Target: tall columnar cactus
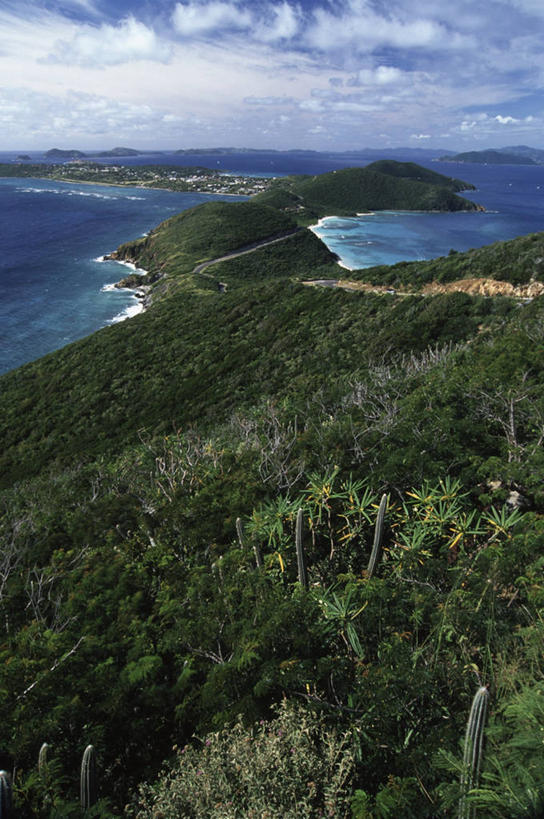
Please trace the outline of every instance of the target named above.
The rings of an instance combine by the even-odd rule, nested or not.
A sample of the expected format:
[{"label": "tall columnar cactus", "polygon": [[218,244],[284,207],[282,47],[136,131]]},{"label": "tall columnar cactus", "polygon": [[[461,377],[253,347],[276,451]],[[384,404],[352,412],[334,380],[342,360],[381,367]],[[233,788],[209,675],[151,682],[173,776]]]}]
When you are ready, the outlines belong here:
[{"label": "tall columnar cactus", "polygon": [[38,771],[40,776],[42,777],[45,775],[46,769],[48,762],[48,758],[47,760],[49,746],[48,743],[44,742],[41,747],[39,752],[38,761]]},{"label": "tall columnar cactus", "polygon": [[373,546],[367,569],[367,573],[368,577],[372,577],[380,560],[382,552],[382,545],[385,514],[388,502],[388,495],[384,493],[382,496],[375,525]]},{"label": "tall columnar cactus", "polygon": [[[243,529],[241,519],[237,517],[236,522],[236,529],[239,543],[241,548],[244,549],[244,544]],[[257,568],[262,568],[263,564],[262,556],[259,548],[257,544],[254,544],[253,549]]]},{"label": "tall columnar cactus", "polygon": [[8,772],[3,769],[0,773],[0,819],[9,819],[13,816],[12,811],[12,793],[10,777]]},{"label": "tall columnar cactus", "polygon": [[297,514],[295,539],[298,571],[298,579],[302,587],[308,590],[308,581],[304,548],[302,542],[303,510],[299,509]]},{"label": "tall columnar cactus", "polygon": [[486,686],[481,686],[474,696],[466,729],[464,746],[463,769],[461,780],[462,793],[459,804],[458,819],[470,819],[475,815],[475,811],[468,802],[467,797],[470,790],[477,787],[478,783],[482,757],[484,730],[486,720],[489,692]]},{"label": "tall columnar cactus", "polygon": [[85,748],[82,760],[80,782],[80,798],[82,809],[85,810],[93,806],[97,800],[97,792],[96,769],[94,747],[90,745]]}]

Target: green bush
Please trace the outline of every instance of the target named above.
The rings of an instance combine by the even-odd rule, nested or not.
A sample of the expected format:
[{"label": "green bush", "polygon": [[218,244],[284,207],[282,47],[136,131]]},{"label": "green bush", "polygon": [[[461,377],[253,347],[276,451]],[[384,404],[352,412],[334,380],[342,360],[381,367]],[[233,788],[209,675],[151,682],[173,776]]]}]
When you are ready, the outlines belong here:
[{"label": "green bush", "polygon": [[285,701],[276,709],[277,717],[269,722],[262,721],[254,728],[245,728],[240,720],[232,729],[209,735],[205,740],[186,746],[178,752],[176,762],[159,781],[156,786],[141,786],[138,804],[130,810],[130,815],[139,819],[152,816],[156,819],[174,817],[207,817],[211,819],[303,819],[307,817],[334,817],[338,819],[349,816],[351,781],[354,765],[354,756],[349,734],[328,726],[323,719],[300,706]]}]

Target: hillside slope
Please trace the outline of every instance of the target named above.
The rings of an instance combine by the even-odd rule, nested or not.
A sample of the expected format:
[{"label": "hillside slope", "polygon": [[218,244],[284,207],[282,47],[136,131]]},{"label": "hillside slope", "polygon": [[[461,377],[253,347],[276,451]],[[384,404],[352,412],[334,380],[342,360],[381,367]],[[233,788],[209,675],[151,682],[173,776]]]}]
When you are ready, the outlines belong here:
[{"label": "hillside slope", "polygon": [[353,215],[359,212],[378,210],[436,210],[440,211],[479,210],[478,205],[457,195],[456,191],[472,188],[470,184],[427,170],[415,164],[383,160],[362,168],[349,168],[311,177],[289,177],[278,180],[274,186],[265,192],[256,196],[254,201],[265,203],[294,214],[299,221],[307,223],[308,219],[330,215]]},{"label": "hillside slope", "polygon": [[[459,293],[394,295],[304,287],[299,281],[339,271],[325,245],[285,214],[253,202],[242,206],[211,203],[164,225],[120,252],[147,265],[162,291],[146,312],[0,377],[0,675],[3,767],[15,770],[15,811],[23,819],[81,815],[77,800],[81,752],[91,743],[97,756],[100,801],[91,812],[102,818],[160,816],[294,816],[375,816],[437,819],[475,804],[479,815],[537,816],[544,801],[542,748],[544,468],[544,296],[526,303]],[[425,263],[430,281],[451,265],[520,278],[535,276],[543,235]],[[480,788],[469,792],[460,748],[475,693],[489,705]],[[286,239],[193,273],[194,265],[286,231]],[[410,265],[372,272],[381,281],[396,277]],[[38,752],[47,741],[49,767],[37,770]]]}]

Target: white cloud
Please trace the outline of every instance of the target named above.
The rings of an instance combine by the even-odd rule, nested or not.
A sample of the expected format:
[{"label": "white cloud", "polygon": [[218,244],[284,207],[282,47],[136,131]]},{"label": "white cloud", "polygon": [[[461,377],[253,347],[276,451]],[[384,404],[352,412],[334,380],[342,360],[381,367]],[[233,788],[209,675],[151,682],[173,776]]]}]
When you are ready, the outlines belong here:
[{"label": "white cloud", "polygon": [[345,13],[332,13],[322,8],[317,8],[314,12],[314,21],[306,33],[305,40],[311,47],[324,51],[337,51],[349,47],[361,53],[371,53],[375,48],[388,46],[403,49],[410,49],[428,47],[450,47],[457,43],[457,39],[451,36],[441,24],[429,19],[412,19],[411,13],[406,21],[393,17],[384,17],[377,14],[365,4],[352,2]]},{"label": "white cloud", "polygon": [[393,83],[398,83],[406,79],[407,73],[393,66],[387,66],[383,65],[373,69],[361,69],[358,73],[357,78],[358,84],[369,86],[381,86]]},{"label": "white cloud", "polygon": [[521,121],[520,120],[510,116],[505,116],[497,115],[494,119],[499,123],[503,125],[513,124],[517,124]]},{"label": "white cloud", "polygon": [[81,27],[70,41],[60,40],[56,42],[46,61],[90,67],[101,67],[139,60],[150,60],[160,62],[168,62],[172,53],[171,47],[160,40],[153,30],[133,17],[129,17],[116,26],[104,24],[100,27],[88,26]]},{"label": "white cloud", "polygon": [[[262,144],[263,129],[269,128],[268,144],[299,145],[312,132],[311,146],[319,148],[319,126],[328,125],[320,143],[324,146],[332,133],[339,147],[384,144],[380,134],[386,133],[388,144],[407,144],[410,139],[429,143],[447,133],[451,143],[498,145],[516,140],[539,145],[542,140],[542,117],[526,117],[528,100],[541,94],[544,83],[544,54],[535,17],[542,0],[492,0],[476,7],[472,0],[391,0],[200,0],[138,3],[143,12],[121,20],[104,14],[106,7],[115,16],[115,5],[104,0],[0,0],[0,81],[13,91],[0,113],[2,143],[22,145],[30,134],[48,144],[61,131],[84,148],[85,125],[106,144],[120,144],[122,133],[130,145],[131,134],[148,135],[151,145],[163,145],[180,134],[197,145],[199,134],[232,144]],[[137,4],[124,0],[116,6],[135,9]]]},{"label": "white cloud", "polygon": [[336,112],[365,113],[377,110],[377,105],[370,103],[366,103],[351,101],[339,101],[331,103],[330,107],[331,110]]},{"label": "white cloud", "polygon": [[227,2],[212,2],[205,4],[194,2],[177,3],[172,18],[175,28],[179,34],[188,37],[205,35],[220,29],[247,29],[251,24],[252,19],[249,13],[238,8],[235,4]]},{"label": "white cloud", "polygon": [[26,144],[36,144],[42,147],[52,142],[66,143],[72,141],[84,148],[97,137],[103,137],[102,145],[114,134],[128,139],[135,134],[143,134],[152,140],[159,128],[164,132],[168,132],[168,126],[179,128],[179,123],[191,120],[191,116],[170,118],[162,112],[149,105],[125,103],[95,95],[83,94],[72,91],[59,96],[38,93],[18,88],[9,90],[0,89],[0,111],[4,112],[18,132],[24,131]]},{"label": "white cloud", "polygon": [[325,109],[323,104],[320,100],[316,99],[311,99],[307,100],[303,100],[300,104],[300,109],[304,111],[309,111],[315,113],[323,112]]},{"label": "white cloud", "polygon": [[243,102],[249,105],[268,106],[289,105],[293,103],[293,99],[288,97],[250,97],[252,96],[244,98]]},{"label": "white cloud", "polygon": [[511,4],[516,8],[527,14],[541,17],[544,16],[544,7],[541,0],[502,0],[507,5]]},{"label": "white cloud", "polygon": [[257,25],[255,31],[256,38],[265,42],[272,42],[287,39],[292,39],[298,33],[301,16],[301,12],[299,8],[295,7],[284,1],[280,4],[270,6],[269,10],[268,19],[261,20]]}]

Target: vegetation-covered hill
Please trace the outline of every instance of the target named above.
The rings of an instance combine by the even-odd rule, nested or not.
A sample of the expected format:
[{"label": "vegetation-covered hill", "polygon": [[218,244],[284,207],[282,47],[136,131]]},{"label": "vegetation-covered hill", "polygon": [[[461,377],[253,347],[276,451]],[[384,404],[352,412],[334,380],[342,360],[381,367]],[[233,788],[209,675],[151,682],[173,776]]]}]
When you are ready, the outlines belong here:
[{"label": "vegetation-covered hill", "polygon": [[390,160],[382,160],[362,168],[350,168],[334,171],[316,176],[296,176],[279,179],[269,190],[257,196],[255,200],[294,213],[301,223],[327,215],[353,215],[359,212],[388,209],[397,210],[476,210],[479,206],[457,195],[456,191],[472,188],[470,184],[439,174],[412,163],[401,163]]},{"label": "vegetation-covered hill", "polygon": [[517,146],[510,146],[498,149],[488,149],[480,151],[473,151],[456,154],[451,154],[441,157],[439,161],[454,162],[461,162],[491,164],[518,164],[529,165],[542,164],[544,161],[544,150],[537,149],[522,145]]},{"label": "vegetation-covered hill", "polygon": [[[16,771],[13,787],[16,817],[76,816],[80,759],[89,743],[96,749],[99,799],[89,816],[246,817],[437,817],[538,816],[544,802],[542,753],[543,560],[544,302],[454,294],[396,296],[304,287],[298,280],[326,276],[336,265],[325,247],[307,230],[298,230],[282,240],[192,274],[195,263],[294,229],[290,216],[254,202],[242,206],[209,204],[168,222],[126,254],[139,257],[173,286],[144,313],[0,377],[0,538],[0,670],[1,766]],[[518,277],[533,276],[541,235],[478,251],[478,268],[504,276],[516,258]],[[475,693],[485,737],[480,779],[462,760],[465,728]],[[462,257],[458,254],[429,264],[429,279]],[[38,770],[38,751],[48,742],[47,759]]]},{"label": "vegetation-covered hill", "polygon": [[[149,280],[153,282],[160,278],[160,287],[154,289],[154,295],[170,293],[174,282],[178,282],[183,275],[191,273],[198,264],[259,243],[292,233],[296,230],[297,224],[289,215],[269,206],[250,201],[237,203],[209,202],[181,213],[165,221],[146,236],[122,245],[111,258],[134,261],[137,265],[150,273]],[[322,258],[332,261],[335,257],[323,247]]]},{"label": "vegetation-covered hill", "polygon": [[505,153],[500,151],[489,149],[490,150],[463,152],[458,154],[441,157],[441,161],[465,163],[495,164],[532,165],[537,164],[534,160],[528,157],[512,153]]}]

